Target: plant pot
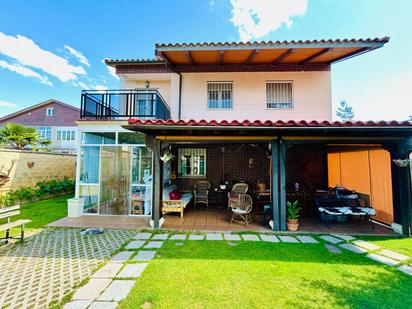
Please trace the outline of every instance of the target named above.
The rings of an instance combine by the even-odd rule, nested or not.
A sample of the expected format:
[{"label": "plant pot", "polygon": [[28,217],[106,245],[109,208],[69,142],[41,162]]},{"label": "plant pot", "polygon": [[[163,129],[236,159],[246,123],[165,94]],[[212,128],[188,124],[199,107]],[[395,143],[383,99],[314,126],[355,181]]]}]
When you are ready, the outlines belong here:
[{"label": "plant pot", "polygon": [[290,231],[297,231],[299,226],[299,224],[297,219],[288,219],[287,222],[287,230]]}]

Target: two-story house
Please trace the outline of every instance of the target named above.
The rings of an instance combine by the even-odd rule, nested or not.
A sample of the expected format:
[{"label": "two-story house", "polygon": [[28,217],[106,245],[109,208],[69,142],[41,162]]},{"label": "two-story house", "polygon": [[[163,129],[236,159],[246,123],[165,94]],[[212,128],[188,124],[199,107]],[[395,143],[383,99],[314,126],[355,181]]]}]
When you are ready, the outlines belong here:
[{"label": "two-story house", "polygon": [[78,142],[77,141],[78,135],[76,121],[78,120],[80,111],[77,107],[64,103],[54,99],[50,99],[39,103],[0,118],[0,126],[9,123],[15,123],[36,128],[40,137],[51,141],[51,144],[47,147],[53,152],[74,153],[77,149]]},{"label": "two-story house", "polygon": [[[333,64],[374,50],[383,46],[390,38],[379,39],[224,43],[157,44],[153,60],[125,59],[106,59],[106,64],[115,68],[121,80],[121,91],[82,91],[81,119],[78,123],[82,136],[79,148],[76,199],[68,202],[78,214],[135,216],[150,219],[155,227],[178,228],[225,230],[234,229],[236,225],[230,222],[231,212],[227,206],[233,184],[247,183],[247,193],[253,197],[252,222],[247,228],[268,229],[267,221],[261,219],[269,210],[271,228],[276,231],[286,230],[287,201],[298,200],[301,206],[301,231],[322,231],[324,224],[317,220],[322,209],[317,202],[320,197],[335,193],[330,187],[343,186],[363,197],[365,208],[371,207],[373,211],[363,220],[355,220],[356,214],[324,212],[320,215],[333,221],[332,228],[348,233],[370,231],[369,218],[377,232],[391,232],[390,228],[405,234],[410,233],[411,217],[411,197],[409,169],[392,164],[392,159],[406,159],[412,147],[411,135],[412,127],[410,122],[332,122],[331,84],[331,68]],[[196,204],[193,190],[200,181],[207,181],[210,185],[206,204]]]}]

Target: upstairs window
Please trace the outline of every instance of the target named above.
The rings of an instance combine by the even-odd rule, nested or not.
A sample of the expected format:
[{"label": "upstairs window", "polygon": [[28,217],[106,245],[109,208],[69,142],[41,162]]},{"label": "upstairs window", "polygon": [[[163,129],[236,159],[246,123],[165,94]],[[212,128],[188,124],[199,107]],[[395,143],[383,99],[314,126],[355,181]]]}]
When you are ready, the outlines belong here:
[{"label": "upstairs window", "polygon": [[205,177],[206,173],[206,148],[179,148],[178,153],[178,171],[179,169],[178,175],[182,177]]},{"label": "upstairs window", "polygon": [[233,105],[232,101],[233,95],[233,83],[229,82],[207,82],[208,109],[231,109]]},{"label": "upstairs window", "polygon": [[266,83],[266,88],[267,108],[272,109],[288,109],[293,107],[293,85],[292,81],[272,81]]},{"label": "upstairs window", "polygon": [[53,107],[49,107],[47,108],[46,109],[46,116],[54,116],[55,114],[55,108]]}]

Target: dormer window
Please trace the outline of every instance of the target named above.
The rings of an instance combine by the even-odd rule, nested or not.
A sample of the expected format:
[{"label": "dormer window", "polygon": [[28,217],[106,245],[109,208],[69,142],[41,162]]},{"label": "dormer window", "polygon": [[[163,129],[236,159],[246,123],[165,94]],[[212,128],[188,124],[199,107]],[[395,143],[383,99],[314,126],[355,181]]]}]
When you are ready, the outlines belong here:
[{"label": "dormer window", "polygon": [[270,109],[289,109],[293,107],[293,81],[268,81],[266,84],[266,88],[267,108]]},{"label": "dormer window", "polygon": [[55,114],[55,108],[53,107],[49,107],[47,108],[46,109],[46,116],[54,116]]},{"label": "dormer window", "polygon": [[233,93],[233,82],[207,82],[207,109],[231,109],[233,105],[232,101]]}]

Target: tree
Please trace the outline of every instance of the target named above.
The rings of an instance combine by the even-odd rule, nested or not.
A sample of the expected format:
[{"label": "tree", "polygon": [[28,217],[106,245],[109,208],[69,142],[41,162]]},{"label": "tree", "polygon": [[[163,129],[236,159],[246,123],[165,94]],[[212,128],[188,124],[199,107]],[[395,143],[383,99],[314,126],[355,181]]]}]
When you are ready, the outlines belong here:
[{"label": "tree", "polygon": [[44,144],[46,145],[51,143],[45,140],[38,137],[38,133],[36,128],[28,127],[19,124],[9,123],[4,126],[4,128],[0,129],[0,139],[3,143],[8,144],[14,148],[21,150],[29,146],[35,146],[39,144]]},{"label": "tree", "polygon": [[340,105],[336,111],[336,115],[341,118],[342,121],[350,121],[353,119],[354,115],[353,108],[344,100],[343,99],[340,103]]}]

